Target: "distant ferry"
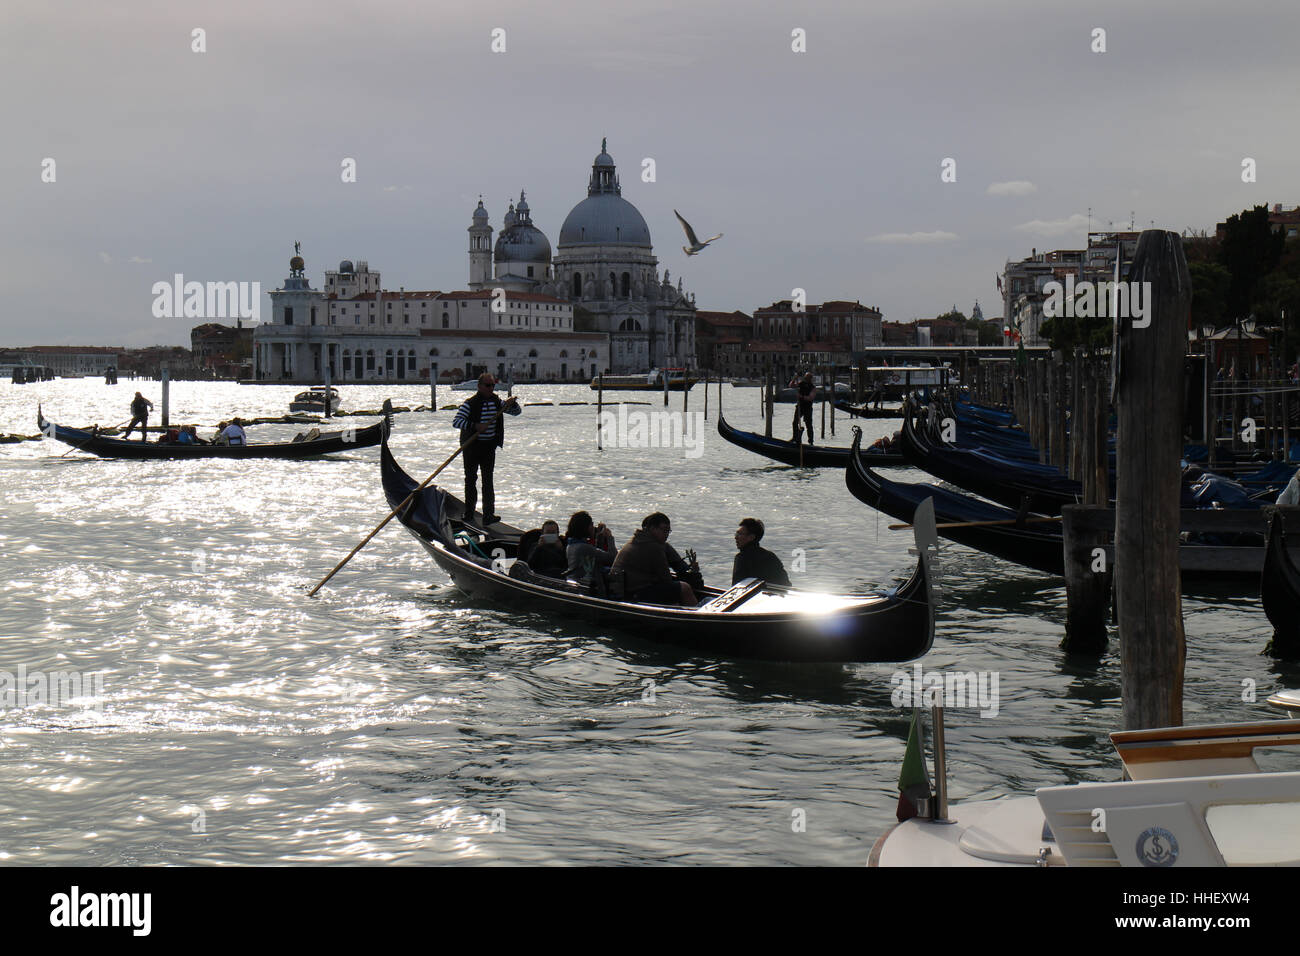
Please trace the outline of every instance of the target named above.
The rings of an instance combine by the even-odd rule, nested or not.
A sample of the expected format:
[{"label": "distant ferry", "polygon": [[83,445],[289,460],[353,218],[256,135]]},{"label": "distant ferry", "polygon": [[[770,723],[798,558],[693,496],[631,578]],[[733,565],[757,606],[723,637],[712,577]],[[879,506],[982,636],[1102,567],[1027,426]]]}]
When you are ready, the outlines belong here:
[{"label": "distant ferry", "polygon": [[[664,387],[664,372],[657,369],[653,369],[646,373],[631,375],[603,375],[603,385],[604,389],[661,391]],[[668,373],[676,372],[682,374],[675,376],[669,375],[667,388],[674,391],[688,389],[696,383],[698,379],[686,377],[684,369],[667,369]],[[602,377],[592,378],[590,389],[595,390],[602,388]]]}]

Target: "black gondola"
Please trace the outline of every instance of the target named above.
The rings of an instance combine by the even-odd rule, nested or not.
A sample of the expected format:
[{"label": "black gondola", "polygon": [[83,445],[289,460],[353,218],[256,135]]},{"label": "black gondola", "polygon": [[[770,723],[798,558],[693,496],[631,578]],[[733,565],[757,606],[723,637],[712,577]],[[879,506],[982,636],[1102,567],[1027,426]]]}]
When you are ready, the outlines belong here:
[{"label": "black gondola", "polygon": [[370,426],[320,434],[317,438],[295,442],[253,443],[242,445],[161,443],[154,441],[135,441],[104,437],[91,432],[58,425],[47,421],[38,412],[38,423],[42,433],[80,450],[106,458],[140,460],[165,460],[219,458],[246,459],[302,459],[374,446],[380,443],[386,423],[382,421]]},{"label": "black gondola", "polygon": [[[771,459],[799,467],[825,467],[844,468],[848,466],[850,455],[850,448],[807,445],[764,436],[753,432],[739,430],[728,424],[723,417],[719,416],[718,433],[728,442]],[[902,454],[867,450],[866,454],[872,465],[881,466],[906,464]]]},{"label": "black gondola", "polygon": [[846,413],[853,417],[870,419],[899,418],[903,415],[902,407],[884,408],[875,408],[868,402],[861,404],[854,404],[844,399],[837,399],[834,404],[835,409]]},{"label": "black gondola", "polygon": [[[933,500],[939,536],[1042,572],[1055,575],[1064,575],[1062,537],[1059,523],[1016,524],[1017,512],[931,485],[892,482],[876,474],[870,466],[868,456],[858,453],[862,433],[855,428],[851,459],[846,472],[846,486],[856,498],[890,516],[911,524],[917,507],[926,499]],[[943,528],[944,523],[974,522],[1003,521],[1007,524],[952,528]]]},{"label": "black gondola", "polygon": [[1300,657],[1300,571],[1287,547],[1282,512],[1274,512],[1271,518],[1261,583],[1261,598],[1265,613],[1274,630],[1270,651],[1276,656],[1292,659]]},{"label": "black gondola", "polygon": [[905,414],[899,444],[907,462],[936,477],[1009,507],[1051,515],[1059,515],[1063,506],[1082,500],[1083,489],[1079,483],[1048,467],[1003,459],[991,454],[964,450],[932,443],[916,426],[914,413]]},{"label": "black gondola", "polygon": [[923,656],[933,643],[934,622],[926,548],[918,547],[921,556],[911,577],[893,592],[875,596],[837,596],[768,585],[751,578],[726,590],[702,588],[703,604],[693,608],[631,603],[597,595],[591,588],[532,572],[524,561],[518,560],[519,530],[497,523],[485,531],[462,522],[464,503],[433,485],[412,496],[418,484],[397,465],[385,440],[381,447],[381,477],[389,507],[401,508],[397,517],[460,589],[471,597],[503,603],[514,609],[576,617],[606,623],[647,640],[678,646],[714,656],[785,661],[856,662],[901,662]]}]

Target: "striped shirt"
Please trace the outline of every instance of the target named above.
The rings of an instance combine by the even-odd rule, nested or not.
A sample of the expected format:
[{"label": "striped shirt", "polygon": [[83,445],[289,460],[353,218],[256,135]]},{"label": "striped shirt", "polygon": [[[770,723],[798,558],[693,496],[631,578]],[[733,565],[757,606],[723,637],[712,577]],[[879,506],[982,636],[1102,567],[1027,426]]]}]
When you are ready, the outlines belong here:
[{"label": "striped shirt", "polygon": [[[499,397],[495,393],[482,401],[481,406],[480,423],[488,426],[478,437],[478,442],[496,438],[496,421],[498,413],[501,409],[501,403]],[[461,405],[452,423],[452,427],[460,430],[464,430],[470,427],[470,405],[467,401]],[[519,415],[522,410],[517,402],[506,408],[506,414]]]}]

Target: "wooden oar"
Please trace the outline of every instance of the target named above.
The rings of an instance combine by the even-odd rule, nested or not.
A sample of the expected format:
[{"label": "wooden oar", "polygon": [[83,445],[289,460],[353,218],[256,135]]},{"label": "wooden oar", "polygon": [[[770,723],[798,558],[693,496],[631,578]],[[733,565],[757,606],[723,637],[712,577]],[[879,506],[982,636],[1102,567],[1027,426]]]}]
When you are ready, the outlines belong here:
[{"label": "wooden oar", "polygon": [[[479,436],[475,433],[454,452],[431,474],[422,482],[400,503],[390,511],[388,515],[318,583],[308,593],[309,597],[313,596],[340,570],[400,511],[464,450]],[[506,404],[513,399],[507,399],[494,417],[493,424],[504,415]]]},{"label": "wooden oar", "polygon": [[[92,434],[91,438],[80,445],[74,445],[66,451],[60,456],[61,458],[65,457],[73,451],[81,450],[99,435],[97,434]],[[115,429],[120,428],[127,423],[128,420],[111,427]]]},{"label": "wooden oar", "polygon": [[[995,526],[1016,525],[1022,523],[1060,522],[1062,517],[1035,516],[1022,519],[1008,519],[956,522],[937,524],[936,528],[940,529],[985,526]],[[914,527],[910,524],[890,524],[888,530],[908,530]]]}]

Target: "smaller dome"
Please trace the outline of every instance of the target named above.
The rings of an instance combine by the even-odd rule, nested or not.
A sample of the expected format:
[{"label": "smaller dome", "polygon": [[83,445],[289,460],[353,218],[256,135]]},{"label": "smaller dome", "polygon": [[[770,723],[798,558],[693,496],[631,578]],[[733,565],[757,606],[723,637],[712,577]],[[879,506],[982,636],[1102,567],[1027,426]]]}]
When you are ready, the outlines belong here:
[{"label": "smaller dome", "polygon": [[482,220],[486,221],[489,217],[481,199],[480,199],[477,207],[474,211],[472,217],[475,220]]},{"label": "smaller dome", "polygon": [[602,151],[595,159],[592,166],[603,167],[613,167],[615,164],[611,156],[606,152]]},{"label": "smaller dome", "polygon": [[504,226],[508,228],[514,225],[517,220],[514,203],[512,203],[504,217]]},{"label": "smaller dome", "polygon": [[354,274],[354,267],[352,261],[348,260],[342,260],[337,271],[342,274]]},{"label": "smaller dome", "polygon": [[294,271],[302,271],[305,267],[305,261],[300,255],[296,255],[290,259],[290,269]]}]

